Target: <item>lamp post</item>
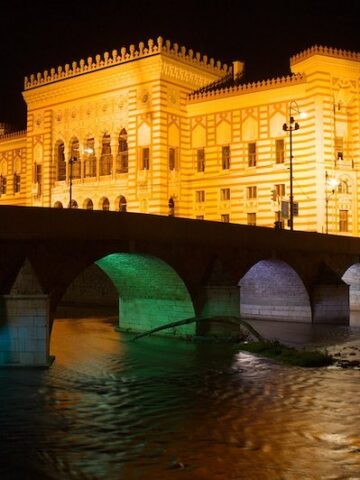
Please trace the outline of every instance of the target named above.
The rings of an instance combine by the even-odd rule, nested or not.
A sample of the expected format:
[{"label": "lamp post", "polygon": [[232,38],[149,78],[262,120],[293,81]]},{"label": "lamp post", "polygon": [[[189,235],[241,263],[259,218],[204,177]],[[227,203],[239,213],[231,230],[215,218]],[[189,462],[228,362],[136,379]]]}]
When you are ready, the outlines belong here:
[{"label": "lamp post", "polygon": [[[338,186],[338,182],[336,178],[332,177],[329,176],[327,170],[325,173],[325,203],[326,201],[325,208],[325,214],[326,226],[325,231],[326,229],[326,234],[328,234],[328,206],[331,195],[334,195],[336,187]],[[327,191],[327,187],[331,187],[331,191],[328,195]]]},{"label": "lamp post", "polygon": [[289,132],[290,152],[290,198],[289,196],[290,204],[290,211],[289,224],[290,230],[293,230],[294,204],[293,197],[293,149],[292,138],[293,132],[300,128],[299,124],[295,120],[292,111],[299,114],[301,113],[297,103],[294,99],[289,102],[289,122],[283,124],[283,131]]},{"label": "lamp post", "polygon": [[71,210],[72,206],[72,192],[73,168],[73,164],[78,160],[77,157],[72,156],[69,160],[69,201],[69,207]]}]

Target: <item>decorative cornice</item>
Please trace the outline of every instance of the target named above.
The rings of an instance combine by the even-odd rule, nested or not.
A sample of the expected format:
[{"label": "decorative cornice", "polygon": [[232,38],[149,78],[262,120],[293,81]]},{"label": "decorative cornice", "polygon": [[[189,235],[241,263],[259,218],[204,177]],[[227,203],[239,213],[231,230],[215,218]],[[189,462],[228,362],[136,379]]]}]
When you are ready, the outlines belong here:
[{"label": "decorative cornice", "polygon": [[192,49],[187,50],[184,46],[180,47],[177,43],[171,44],[170,40],[163,41],[163,37],[158,37],[156,45],[152,39],[148,40],[146,49],[144,42],[140,42],[137,51],[135,45],[130,45],[128,50],[123,46],[119,52],[115,48],[110,56],[109,52],[104,52],[103,56],[99,55],[95,55],[95,62],[92,57],[88,57],[86,62],[83,58],[79,62],[73,61],[71,67],[68,63],[63,67],[51,68],[50,71],[46,70],[42,73],[33,74],[29,77],[25,77],[24,85],[24,89],[27,90],[68,78],[103,69],[113,66],[151,56],[161,54],[165,54],[174,57],[191,65],[196,66],[215,74],[220,75],[226,74],[229,70],[227,65],[223,64],[219,61],[215,62],[213,58],[208,59],[206,55],[201,56],[200,52],[194,53]]},{"label": "decorative cornice", "polygon": [[314,55],[320,55],[327,56],[344,59],[356,61],[360,61],[360,52],[357,52],[328,47],[321,46],[315,45],[306,50],[303,51],[295,55],[290,58],[290,65],[293,65],[310,57]]},{"label": "decorative cornice", "polygon": [[304,82],[306,78],[304,74],[299,73],[292,75],[286,76],[250,83],[209,91],[191,93],[187,96],[189,101],[194,101],[206,99],[212,99],[227,96],[233,96],[233,95],[249,93],[273,88],[277,88]]}]

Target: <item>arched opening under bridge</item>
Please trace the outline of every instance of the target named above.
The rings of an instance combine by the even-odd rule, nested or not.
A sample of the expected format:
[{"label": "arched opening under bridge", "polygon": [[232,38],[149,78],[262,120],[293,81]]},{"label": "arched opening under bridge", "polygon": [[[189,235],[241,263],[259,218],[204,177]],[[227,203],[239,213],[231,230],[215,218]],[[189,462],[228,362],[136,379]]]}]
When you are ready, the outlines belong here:
[{"label": "arched opening under bridge", "polygon": [[307,322],[312,322],[311,306],[308,293],[301,279],[294,269],[285,262],[271,259],[272,260],[261,260],[249,269],[239,282],[240,290],[240,317],[267,320]]},{"label": "arched opening under bridge", "polygon": [[360,263],[355,263],[345,271],[344,276],[343,274],[342,279],[349,287],[349,295],[350,317],[350,325],[360,325]]},{"label": "arched opening under bridge", "polygon": [[[115,253],[103,257],[79,274],[68,288],[61,301],[59,312],[77,304],[88,312],[91,305],[111,308],[114,304],[118,302],[119,328],[124,331],[144,332],[168,323],[193,317],[195,313],[190,295],[183,281],[173,268],[158,258],[146,255],[131,253]],[[194,334],[196,328],[194,323],[184,326],[163,330],[161,335],[181,335]]]},{"label": "arched opening under bridge", "polygon": [[[119,292],[119,327],[123,330],[140,332],[149,330],[164,324],[194,316],[194,310],[190,295],[183,281],[173,268],[160,259],[147,255],[127,253],[115,253],[107,256],[95,262],[110,278]],[[162,334],[176,335],[193,334],[195,330],[195,325],[191,324],[163,331]]]}]

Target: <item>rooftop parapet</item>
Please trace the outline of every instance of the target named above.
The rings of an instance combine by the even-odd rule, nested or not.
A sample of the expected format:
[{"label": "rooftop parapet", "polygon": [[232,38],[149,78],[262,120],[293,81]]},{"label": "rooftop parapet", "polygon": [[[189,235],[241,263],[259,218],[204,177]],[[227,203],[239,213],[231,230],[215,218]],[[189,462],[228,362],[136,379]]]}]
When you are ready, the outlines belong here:
[{"label": "rooftop parapet", "polygon": [[295,55],[290,58],[290,65],[293,65],[302,61],[314,55],[320,55],[356,61],[360,61],[360,52],[357,52],[328,47],[320,46],[315,45],[306,50],[303,51]]},{"label": "rooftop parapet", "polygon": [[255,82],[230,86],[231,87],[217,88],[208,90],[202,89],[189,94],[187,98],[191,101],[206,99],[210,99],[219,97],[240,94],[250,93],[262,90],[287,86],[305,81],[305,75],[300,73],[296,74]]},{"label": "rooftop parapet", "polygon": [[27,131],[28,130],[19,130],[21,131],[16,131],[0,135],[0,142],[4,140],[6,140],[17,137],[24,136],[26,135]]},{"label": "rooftop parapet", "polygon": [[140,42],[137,50],[135,45],[130,45],[128,50],[123,46],[120,51],[114,49],[111,54],[105,51],[102,57],[99,53],[95,58],[88,57],[86,62],[83,58],[78,62],[74,61],[71,65],[67,64],[63,67],[52,68],[41,73],[33,74],[29,77],[25,77],[24,88],[26,90],[54,82],[102,69],[143,58],[162,53],[175,57],[189,64],[200,67],[212,73],[220,75],[224,75],[230,70],[226,64],[222,64],[219,60],[215,62],[213,58],[208,59],[207,55],[202,55],[198,52],[194,54],[193,50],[188,50],[183,46],[179,47],[177,43],[171,44],[170,40],[164,41],[162,37],[157,37],[157,44],[151,39],[148,40],[146,48],[144,42]]}]

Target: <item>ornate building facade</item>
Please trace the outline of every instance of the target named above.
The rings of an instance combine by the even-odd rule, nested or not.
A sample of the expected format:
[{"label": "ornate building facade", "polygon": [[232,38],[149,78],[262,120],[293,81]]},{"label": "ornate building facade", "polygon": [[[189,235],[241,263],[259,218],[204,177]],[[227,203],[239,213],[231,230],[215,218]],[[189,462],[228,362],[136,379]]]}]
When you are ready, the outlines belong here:
[{"label": "ornate building facade", "polygon": [[227,66],[159,37],[156,42],[125,48],[26,77],[23,95],[27,105],[27,131],[0,135],[0,204],[54,207],[73,207],[88,209],[140,212],[272,227],[277,226],[288,228],[290,186],[293,192],[294,229],[350,235],[359,235],[359,201],[358,180],[360,161],[360,53],[314,46],[290,59],[291,76],[248,84],[242,81],[243,64],[237,61]]}]

